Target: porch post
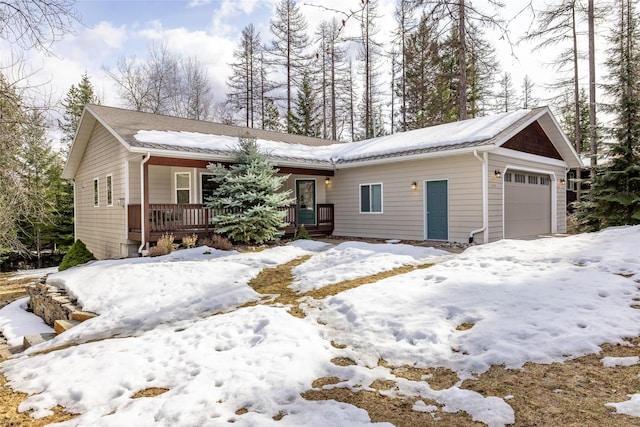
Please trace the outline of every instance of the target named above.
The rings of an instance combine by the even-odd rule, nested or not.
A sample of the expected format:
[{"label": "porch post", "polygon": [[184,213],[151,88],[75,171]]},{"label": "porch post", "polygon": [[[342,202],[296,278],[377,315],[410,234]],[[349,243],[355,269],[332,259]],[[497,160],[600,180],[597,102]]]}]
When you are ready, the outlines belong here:
[{"label": "porch post", "polygon": [[144,184],[143,199],[142,219],[144,226],[144,242],[148,243],[150,238],[149,203],[149,166],[147,162],[144,162],[143,167],[143,186]]},{"label": "porch post", "polygon": [[148,211],[149,207],[148,190],[148,162],[151,156],[151,155],[148,151],[141,161],[140,168],[141,187],[140,214],[141,215],[140,222],[142,230],[141,231],[141,243],[138,249],[139,254],[144,250],[149,238],[149,218]]}]

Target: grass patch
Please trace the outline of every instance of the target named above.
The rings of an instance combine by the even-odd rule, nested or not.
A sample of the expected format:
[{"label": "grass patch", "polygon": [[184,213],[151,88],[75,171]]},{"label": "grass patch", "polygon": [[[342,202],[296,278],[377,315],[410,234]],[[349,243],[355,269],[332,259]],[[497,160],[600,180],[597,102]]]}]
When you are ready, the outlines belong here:
[{"label": "grass patch", "polygon": [[462,388],[474,390],[486,396],[492,395],[502,397],[509,395],[515,396],[507,402],[513,407],[516,418],[516,425],[553,425],[576,426],[629,427],[638,425],[638,418],[616,413],[614,409],[605,406],[606,403],[621,402],[629,399],[628,394],[637,393],[640,388],[640,365],[606,368],[602,365],[601,360],[604,356],[620,357],[637,356],[640,337],[630,340],[631,346],[604,344],[600,355],[593,354],[559,363],[545,365],[528,363],[520,370],[507,369],[502,366],[493,366],[475,380],[463,381]]},{"label": "grass patch", "polygon": [[64,407],[56,406],[51,409],[55,414],[38,419],[32,418],[28,412],[19,413],[17,409],[20,404],[29,396],[25,393],[17,392],[7,385],[7,381],[4,375],[0,374],[0,411],[0,425],[10,427],[39,427],[58,422],[70,420],[76,417],[77,415],[65,412]]},{"label": "grass patch", "polygon": [[136,399],[146,397],[153,397],[158,396],[167,392],[170,389],[155,387],[151,387],[140,391],[131,396],[132,399]]},{"label": "grass patch", "polygon": [[286,263],[270,268],[263,269],[257,276],[248,283],[256,292],[265,295],[264,299],[258,302],[246,303],[243,307],[261,304],[280,304],[290,306],[289,313],[295,317],[304,318],[305,314],[299,305],[299,300],[306,297],[320,299],[340,293],[366,284],[370,284],[390,277],[420,269],[431,267],[433,264],[410,265],[401,267],[356,279],[343,281],[314,290],[300,293],[294,291],[290,287],[294,279],[293,268],[307,261],[312,256],[303,256]]}]

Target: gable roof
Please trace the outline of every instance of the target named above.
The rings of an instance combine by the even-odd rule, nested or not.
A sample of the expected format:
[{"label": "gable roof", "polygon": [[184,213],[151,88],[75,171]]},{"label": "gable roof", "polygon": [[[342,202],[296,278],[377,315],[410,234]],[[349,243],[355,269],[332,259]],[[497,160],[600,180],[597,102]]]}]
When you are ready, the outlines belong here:
[{"label": "gable roof", "polygon": [[384,136],[367,140],[346,143],[262,130],[139,112],[111,107],[87,105],[84,112],[63,173],[63,177],[70,178],[74,176],[96,122],[101,123],[128,151],[164,156],[171,156],[216,161],[227,161],[233,158],[239,137],[249,135],[255,137],[262,150],[268,154],[276,166],[310,166],[331,169],[369,164],[435,156],[475,150],[489,151],[500,147],[528,126],[537,123],[570,168],[582,165],[578,156],[547,107],[505,113],[456,122]]}]

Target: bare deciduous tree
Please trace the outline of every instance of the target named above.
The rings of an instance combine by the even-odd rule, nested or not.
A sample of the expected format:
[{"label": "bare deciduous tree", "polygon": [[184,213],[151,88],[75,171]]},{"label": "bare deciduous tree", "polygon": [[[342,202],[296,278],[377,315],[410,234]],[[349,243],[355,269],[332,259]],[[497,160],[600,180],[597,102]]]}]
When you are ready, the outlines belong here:
[{"label": "bare deciduous tree", "polygon": [[166,45],[159,46],[152,44],[149,48],[147,57],[143,62],[134,57],[121,57],[118,61],[115,70],[110,70],[105,68],[105,72],[115,81],[119,88],[120,95],[128,107],[139,111],[150,112],[156,114],[166,114],[181,117],[201,120],[209,118],[213,101],[213,95],[208,80],[206,71],[196,58],[184,58],[169,51]]},{"label": "bare deciduous tree", "polygon": [[80,21],[74,8],[75,0],[10,0],[8,1],[0,1],[0,38],[4,39],[21,49],[28,50],[34,48],[48,52],[52,44],[66,34],[73,32],[73,25]]}]

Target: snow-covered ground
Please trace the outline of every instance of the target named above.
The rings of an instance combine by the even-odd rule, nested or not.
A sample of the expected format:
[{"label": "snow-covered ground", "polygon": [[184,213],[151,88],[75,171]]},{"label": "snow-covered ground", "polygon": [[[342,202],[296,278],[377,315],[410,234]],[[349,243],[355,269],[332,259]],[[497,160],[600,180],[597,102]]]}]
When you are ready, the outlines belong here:
[{"label": "snow-covered ground", "polygon": [[[89,310],[100,315],[0,365],[13,388],[32,394],[19,409],[32,410],[35,417],[47,415],[56,404],[81,415],[59,426],[86,425],[106,426],[139,425],[204,426],[234,422],[238,425],[355,426],[372,424],[365,410],[334,401],[307,401],[300,396],[319,377],[334,376],[343,381],[329,386],[365,390],[376,379],[395,381],[398,394],[416,397],[415,411],[433,412],[435,408],[423,400],[436,401],[444,411],[466,411],[476,420],[495,427],[515,422],[508,396],[487,396],[455,386],[441,391],[430,388],[428,378],[418,382],[399,378],[377,363],[382,358],[390,365],[451,368],[463,379],[486,371],[492,364],[520,368],[525,362],[549,363],[598,352],[602,343],[626,343],[623,338],[640,336],[640,310],[632,308],[640,294],[640,227],[623,227],[592,234],[527,241],[507,240],[470,248],[458,256],[445,256],[438,250],[404,245],[349,243],[333,246],[305,241],[252,253],[223,252],[205,248],[180,251],[165,257],[98,262],[50,275],[48,281],[65,287]],[[368,284],[317,301],[306,296],[300,305],[308,315],[303,320],[289,315],[287,307],[272,305],[244,305],[262,299],[247,283],[262,270],[305,255],[312,257],[294,269],[293,288],[301,292],[395,268],[400,265],[433,263],[437,265]],[[21,301],[0,310],[0,327],[9,339],[18,341],[27,330]],[[618,411],[640,417],[640,395],[630,395],[628,401],[608,403]],[[131,399],[136,392],[152,387],[167,388],[168,392],[154,397]],[[639,362],[634,358],[603,358],[603,366],[628,366]],[[357,365],[336,367],[330,360],[339,356],[354,359]],[[79,344],[40,355],[36,352],[69,343]],[[20,328],[12,327],[12,318],[22,322]],[[285,415],[279,422],[272,418],[278,414]]]}]

